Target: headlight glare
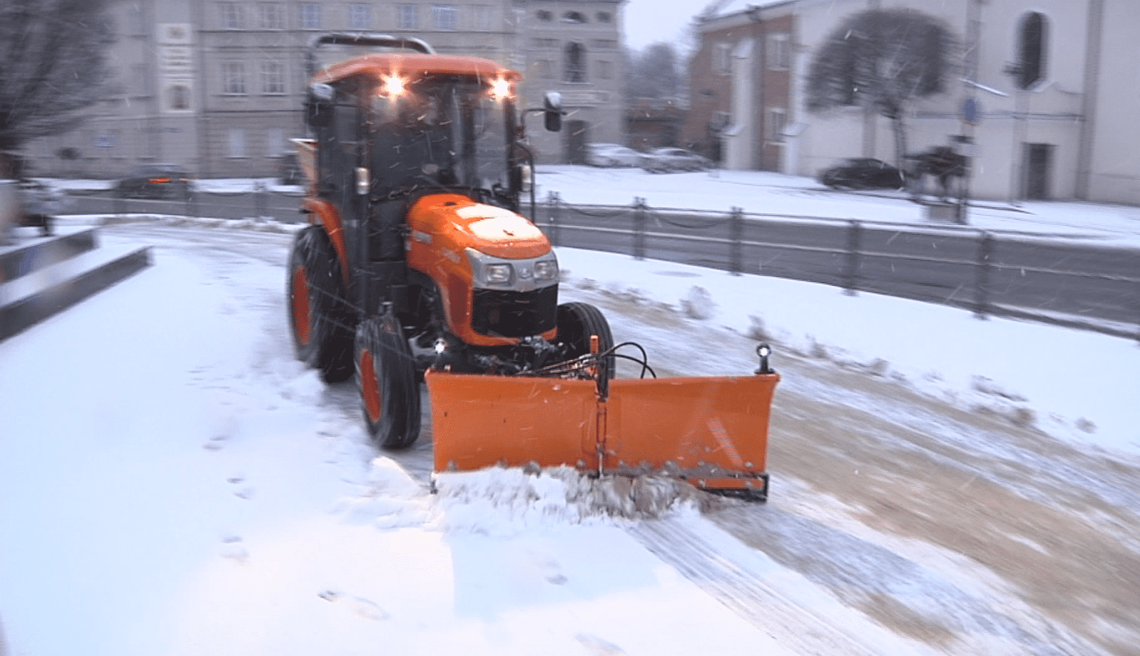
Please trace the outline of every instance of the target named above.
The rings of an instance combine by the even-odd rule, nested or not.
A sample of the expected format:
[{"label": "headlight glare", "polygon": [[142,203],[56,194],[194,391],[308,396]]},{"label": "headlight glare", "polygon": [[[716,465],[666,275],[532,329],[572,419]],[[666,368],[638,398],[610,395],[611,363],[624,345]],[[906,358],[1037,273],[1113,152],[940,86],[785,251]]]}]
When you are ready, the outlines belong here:
[{"label": "headlight glare", "polygon": [[493,263],[485,265],[484,272],[484,278],[487,283],[492,284],[506,284],[510,282],[512,277],[512,268],[510,264],[500,263]]},{"label": "headlight glare", "polygon": [[555,280],[558,276],[558,266],[556,261],[552,260],[540,260],[535,263],[535,276],[536,280]]}]

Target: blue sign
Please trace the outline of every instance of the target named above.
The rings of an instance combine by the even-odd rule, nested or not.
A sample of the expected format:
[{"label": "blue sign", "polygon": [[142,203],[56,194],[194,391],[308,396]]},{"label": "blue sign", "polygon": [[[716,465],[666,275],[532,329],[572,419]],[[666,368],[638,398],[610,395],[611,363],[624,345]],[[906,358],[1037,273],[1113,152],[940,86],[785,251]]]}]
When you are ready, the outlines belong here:
[{"label": "blue sign", "polygon": [[962,121],[970,125],[977,125],[981,112],[981,107],[976,97],[969,97],[962,103],[960,115]]}]

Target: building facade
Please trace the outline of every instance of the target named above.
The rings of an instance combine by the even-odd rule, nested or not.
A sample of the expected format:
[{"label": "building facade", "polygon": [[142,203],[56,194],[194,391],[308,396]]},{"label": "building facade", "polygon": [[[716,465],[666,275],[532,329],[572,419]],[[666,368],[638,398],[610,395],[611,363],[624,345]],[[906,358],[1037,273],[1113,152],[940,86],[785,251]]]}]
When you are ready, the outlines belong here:
[{"label": "building facade", "polygon": [[521,48],[518,52],[526,63],[520,105],[524,108],[541,108],[545,93],[553,91],[559,94],[566,114],[562,132],[558,134],[547,133],[533,120],[528,132],[537,160],[544,163],[584,163],[586,143],[625,143],[622,106],[625,71],[622,6],[625,0],[516,0],[515,5],[520,14]]},{"label": "building facade", "polygon": [[782,1],[762,6],[724,5],[720,12],[705,17],[698,22],[700,45],[690,62],[691,95],[690,110],[684,129],[684,141],[692,148],[728,168],[780,171],[786,128],[795,117],[792,104],[792,36],[795,23],[792,2]]},{"label": "building facade", "polygon": [[[774,170],[811,176],[842,158],[862,156],[895,161],[895,144],[891,121],[855,105],[815,115],[806,111],[806,80],[813,56],[842,23],[860,11],[875,8],[907,8],[942,19],[961,47],[953,56],[954,71],[941,94],[916,101],[904,115],[908,153],[939,145],[953,145],[971,157],[970,195],[994,199],[1083,199],[1100,202],[1140,204],[1140,153],[1131,145],[1140,141],[1140,129],[1132,119],[1140,105],[1140,18],[1128,0],[1042,0],[1007,2],[959,0],[931,3],[920,0],[795,0],[753,3],[726,2],[701,22],[702,45],[693,63],[693,116],[686,129],[687,138],[712,140],[712,126],[726,125],[718,131],[724,164],[730,168],[772,169],[772,145],[779,149]],[[780,82],[759,74],[771,49],[756,45],[768,39],[760,30],[773,14],[787,15],[789,36],[788,103],[783,117],[774,118],[772,98],[785,95]],[[747,3],[761,6],[749,15]]]},{"label": "building facade", "polygon": [[[441,53],[484,57],[525,73],[519,100],[520,108],[541,107],[544,91],[560,91],[567,113],[566,130],[560,135],[545,135],[536,121],[529,131],[540,162],[574,161],[588,141],[622,141],[621,90],[623,74],[620,0],[400,0],[396,2],[312,0],[120,0],[112,9],[119,34],[109,61],[116,74],[115,96],[91,111],[91,119],[79,131],[36,141],[26,153],[37,175],[69,175],[114,178],[141,163],[166,162],[182,165],[201,178],[273,176],[282,154],[292,149],[289,139],[306,135],[301,112],[307,85],[306,54],[311,38],[323,32],[373,32],[422,38]],[[350,50],[331,54],[348,57]]]}]

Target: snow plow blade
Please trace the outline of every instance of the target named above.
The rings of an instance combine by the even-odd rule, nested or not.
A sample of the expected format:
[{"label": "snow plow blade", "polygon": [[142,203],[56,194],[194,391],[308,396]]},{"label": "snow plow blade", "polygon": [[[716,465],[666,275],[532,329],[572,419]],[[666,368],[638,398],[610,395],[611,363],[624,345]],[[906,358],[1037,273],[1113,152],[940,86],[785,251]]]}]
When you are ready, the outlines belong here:
[{"label": "snow plow blade", "polygon": [[767,436],[771,403],[779,375],[773,372],[747,376],[610,380],[601,390],[593,380],[459,374],[429,370],[425,375],[431,402],[435,472],[470,471],[495,466],[567,466],[602,475],[629,475],[660,474],[682,479],[701,489],[741,494],[756,499],[767,498],[768,478],[766,471]]}]

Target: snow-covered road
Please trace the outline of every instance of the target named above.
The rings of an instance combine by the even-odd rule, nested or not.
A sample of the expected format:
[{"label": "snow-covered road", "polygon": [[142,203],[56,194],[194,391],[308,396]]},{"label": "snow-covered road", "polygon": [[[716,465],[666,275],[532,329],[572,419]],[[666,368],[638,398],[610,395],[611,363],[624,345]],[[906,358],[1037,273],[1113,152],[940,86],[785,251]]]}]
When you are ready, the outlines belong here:
[{"label": "snow-covered road", "polygon": [[[700,497],[656,518],[609,518],[583,479],[564,471],[528,476],[516,471],[444,476],[437,495],[429,494],[430,430],[412,450],[380,454],[366,440],[352,383],[327,387],[292,358],[282,293],[289,234],[264,225],[164,227],[146,222],[103,227],[105,243],[153,244],[155,266],[0,346],[0,617],[12,656],[349,653],[644,654],[738,651],[773,654],[1130,654],[1140,639],[1139,466],[1134,456],[1049,436],[1040,427],[1071,426],[1083,416],[1035,416],[997,384],[973,395],[931,394],[896,363],[852,360],[821,344],[775,334],[781,374],[771,439],[772,498],[763,505]],[[636,263],[673,279],[677,293],[664,299],[619,277],[599,278],[594,258],[618,258],[618,268],[636,266],[626,258],[565,252],[563,299],[594,302],[606,312],[618,340],[639,341],[662,374],[749,373],[756,365],[748,329],[687,317],[675,305],[699,274],[667,263]]]}]

